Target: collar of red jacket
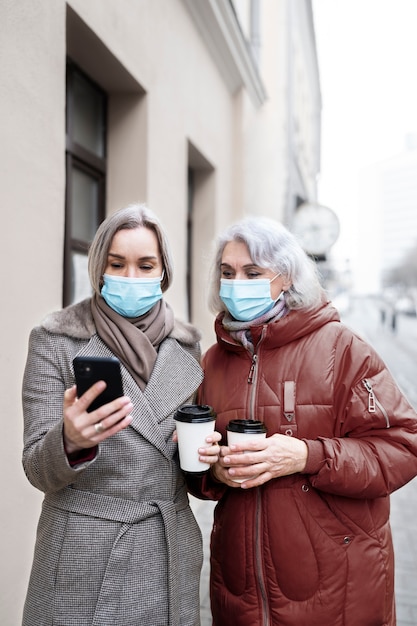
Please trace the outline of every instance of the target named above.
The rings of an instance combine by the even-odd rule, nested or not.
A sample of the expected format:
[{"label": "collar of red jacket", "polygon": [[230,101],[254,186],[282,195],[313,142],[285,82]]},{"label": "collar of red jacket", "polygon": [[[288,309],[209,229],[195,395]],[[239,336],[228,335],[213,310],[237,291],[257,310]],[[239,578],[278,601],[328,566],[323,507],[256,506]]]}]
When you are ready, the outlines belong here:
[{"label": "collar of red jacket", "polygon": [[[291,342],[307,335],[315,331],[324,325],[331,322],[340,322],[340,317],[338,312],[329,300],[323,300],[320,305],[310,309],[292,310],[284,317],[274,322],[274,321],[261,325],[255,325],[251,327],[252,340],[256,345],[262,337],[262,346],[267,349],[273,349]],[[237,351],[246,349],[240,343],[235,340],[223,326],[222,321],[225,313],[221,312],[217,317],[215,321],[215,330],[218,342],[226,349],[233,351]]]}]

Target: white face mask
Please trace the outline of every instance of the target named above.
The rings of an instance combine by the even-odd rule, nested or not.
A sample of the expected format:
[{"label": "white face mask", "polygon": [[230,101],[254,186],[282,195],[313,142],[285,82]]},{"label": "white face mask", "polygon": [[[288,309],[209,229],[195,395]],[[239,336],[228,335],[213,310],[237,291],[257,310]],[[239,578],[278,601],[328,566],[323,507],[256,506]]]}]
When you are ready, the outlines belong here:
[{"label": "white face mask", "polygon": [[151,278],[134,278],[122,277],[104,274],[104,284],[101,291],[101,295],[109,306],[123,317],[132,318],[138,317],[146,313],[162,298],[161,283],[163,276]]},{"label": "white face mask", "polygon": [[271,279],[255,279],[241,280],[221,279],[221,283],[219,295],[230,313],[237,321],[251,321],[262,315],[272,308],[277,301],[281,298],[284,293],[283,290],[275,301],[271,299],[270,285],[279,274]]}]

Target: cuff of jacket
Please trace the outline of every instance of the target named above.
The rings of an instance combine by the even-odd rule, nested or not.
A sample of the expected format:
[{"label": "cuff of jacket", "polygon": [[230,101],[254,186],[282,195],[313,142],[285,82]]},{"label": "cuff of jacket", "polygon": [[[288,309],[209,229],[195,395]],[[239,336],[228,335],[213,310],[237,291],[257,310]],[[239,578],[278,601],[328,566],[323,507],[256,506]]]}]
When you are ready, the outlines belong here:
[{"label": "cuff of jacket", "polygon": [[185,478],[188,491],[194,496],[200,499],[207,500],[220,500],[227,489],[226,485],[216,480],[210,470],[202,476],[193,477],[191,474],[185,474]]},{"label": "cuff of jacket", "polygon": [[307,474],[317,474],[325,462],[325,456],[324,447],[322,441],[318,440],[308,440],[302,439],[306,444],[308,449],[308,453],[306,465],[302,473]]},{"label": "cuff of jacket", "polygon": [[64,448],[67,458],[68,462],[71,467],[75,467],[77,465],[90,462],[97,456],[98,446],[93,446],[95,447],[80,450],[70,453],[67,452],[66,447],[64,441]]}]

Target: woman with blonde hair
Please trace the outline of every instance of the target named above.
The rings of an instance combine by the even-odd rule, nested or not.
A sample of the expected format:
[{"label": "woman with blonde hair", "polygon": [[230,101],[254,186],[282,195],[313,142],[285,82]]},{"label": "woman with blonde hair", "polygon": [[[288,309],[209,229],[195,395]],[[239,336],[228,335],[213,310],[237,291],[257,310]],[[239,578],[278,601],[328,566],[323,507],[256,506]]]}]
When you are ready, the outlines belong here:
[{"label": "woman with blonde hair", "polygon": [[[157,216],[144,205],[132,205],[109,216],[100,226],[89,250],[89,271],[94,296],[50,315],[31,333],[23,387],[24,431],[23,465],[29,481],[45,494],[39,523],[33,564],[24,611],[23,626],[112,626],[119,625],[199,626],[199,581],[202,558],[201,533],[190,508],[183,475],[179,467],[173,416],[179,405],[193,401],[201,379],[199,332],[191,325],[179,322],[162,296],[172,282],[172,260],[167,239]],[[105,388],[101,380],[77,398],[73,362],[76,356],[115,357],[120,361],[125,395],[89,412],[89,407]],[[201,451],[200,460],[209,464],[217,459],[216,433]]]}]

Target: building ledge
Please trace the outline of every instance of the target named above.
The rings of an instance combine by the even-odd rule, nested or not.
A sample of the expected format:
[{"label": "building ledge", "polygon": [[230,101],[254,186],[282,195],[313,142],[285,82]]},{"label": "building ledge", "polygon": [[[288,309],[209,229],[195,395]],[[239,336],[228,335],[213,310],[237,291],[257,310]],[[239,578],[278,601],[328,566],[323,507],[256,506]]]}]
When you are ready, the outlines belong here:
[{"label": "building ledge", "polygon": [[257,68],[244,36],[230,0],[183,0],[201,34],[203,39],[213,58],[231,94],[235,94],[242,86],[246,89],[254,105],[258,107],[266,101],[266,92]]}]

